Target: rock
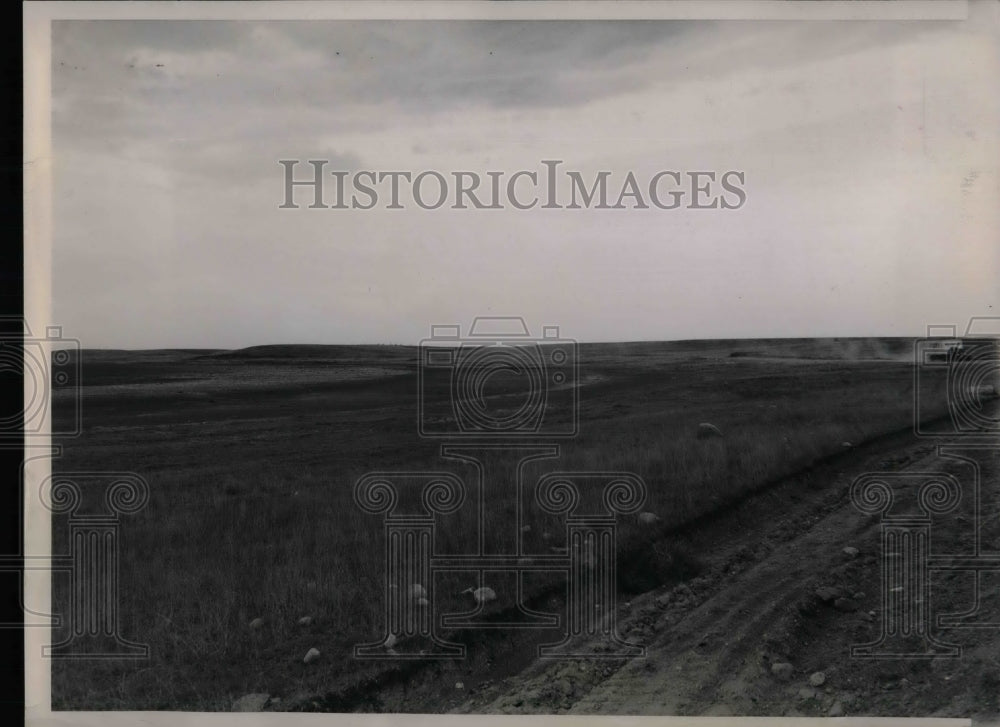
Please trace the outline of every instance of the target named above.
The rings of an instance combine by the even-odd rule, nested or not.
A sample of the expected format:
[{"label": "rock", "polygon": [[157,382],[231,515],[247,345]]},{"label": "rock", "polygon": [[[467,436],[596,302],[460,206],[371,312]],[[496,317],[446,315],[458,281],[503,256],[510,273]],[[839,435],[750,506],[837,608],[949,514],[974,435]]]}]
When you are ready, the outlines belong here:
[{"label": "rock", "polygon": [[253,630],[258,630],[264,626],[265,622],[263,618],[256,618],[249,622],[249,628]]},{"label": "rock", "polygon": [[559,679],[555,682],[554,686],[560,695],[567,696],[571,696],[574,691],[573,687],[570,681],[564,678],[563,679]]},{"label": "rock", "polygon": [[850,612],[857,610],[858,605],[854,600],[846,598],[837,598],[834,602],[834,608],[841,611]]},{"label": "rock", "polygon": [[860,601],[865,599],[866,595],[863,591],[858,591],[853,594],[852,598],[857,601]]},{"label": "rock", "polygon": [[781,681],[786,681],[790,680],[794,672],[794,668],[791,663],[783,662],[779,662],[772,664],[771,669],[772,674]]},{"label": "rock", "polygon": [[844,441],[841,446],[844,448],[850,448],[854,447],[852,443],[848,441]]},{"label": "rock", "polygon": [[410,592],[411,597],[415,599],[426,598],[427,594],[426,590],[421,584],[417,583],[412,585]]},{"label": "rock", "polygon": [[398,640],[395,634],[390,633],[386,638],[384,642],[383,642],[386,647],[390,649],[396,645]]},{"label": "rock", "polygon": [[455,687],[455,689],[460,690],[464,689],[464,683],[462,682],[456,682]]},{"label": "rock", "polygon": [[843,548],[842,552],[849,557],[853,558],[859,555],[859,549],[855,547],[851,546],[846,546],[848,547]]},{"label": "rock", "polygon": [[530,525],[525,525],[521,527],[521,532],[525,533],[529,533],[532,529]]},{"label": "rock", "polygon": [[822,686],[826,682],[826,678],[824,673],[820,671],[812,673],[809,679],[810,684],[814,687],[818,687]]},{"label": "rock", "polygon": [[828,603],[837,599],[840,595],[840,590],[832,587],[821,587],[815,591],[815,595],[824,603]]},{"label": "rock", "polygon": [[798,695],[802,700],[812,699],[816,697],[816,693],[814,689],[810,687],[804,687],[798,690]]},{"label": "rock", "polygon": [[657,514],[650,512],[643,512],[638,515],[639,522],[645,525],[654,525],[659,522],[660,522],[661,518]]},{"label": "rock", "polygon": [[262,711],[270,699],[270,695],[266,693],[252,693],[243,696],[234,701],[232,707],[232,711],[237,712],[258,712]]},{"label": "rock", "polygon": [[714,425],[710,423],[703,423],[698,423],[697,434],[697,439],[716,438],[722,438],[723,436],[722,432]]},{"label": "rock", "polygon": [[417,605],[423,608],[429,607],[429,603],[428,599],[424,598],[419,598],[415,601]]},{"label": "rock", "polygon": [[839,717],[844,715],[844,711],[842,703],[840,701],[836,701],[829,709],[827,715],[830,717]]},{"label": "rock", "polygon": [[315,648],[310,648],[305,655],[303,659],[303,663],[308,664],[313,662],[319,659],[321,654],[319,650]]},{"label": "rock", "polygon": [[298,619],[298,625],[303,626],[307,626],[311,625],[312,621],[312,617],[307,615],[302,617]]}]

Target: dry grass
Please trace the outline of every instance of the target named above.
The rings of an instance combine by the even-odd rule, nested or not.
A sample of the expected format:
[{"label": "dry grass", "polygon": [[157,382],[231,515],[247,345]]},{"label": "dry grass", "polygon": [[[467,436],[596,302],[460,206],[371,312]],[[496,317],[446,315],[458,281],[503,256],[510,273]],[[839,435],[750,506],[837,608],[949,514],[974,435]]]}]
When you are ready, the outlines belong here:
[{"label": "dry grass", "polygon": [[[148,507],[125,522],[120,574],[124,634],[151,645],[150,662],[57,662],[53,664],[54,708],[228,710],[232,698],[254,690],[274,693],[322,692],[337,675],[357,667],[348,654],[355,643],[369,641],[381,633],[383,535],[379,519],[362,513],[352,502],[352,484],[371,469],[445,468],[427,443],[401,444],[394,432],[376,432],[360,442],[349,433],[322,460],[301,456],[323,446],[310,422],[299,422],[303,450],[256,456],[254,442],[221,447],[215,458],[196,458],[175,429],[137,426],[130,444],[115,447],[113,439],[84,441],[70,452],[68,469],[111,464],[145,473],[153,489]],[[909,366],[881,363],[866,369],[840,364],[832,368],[750,364],[711,365],[712,381],[705,382],[705,362],[677,363],[667,384],[651,393],[647,372],[618,371],[620,384],[585,402],[583,434],[564,447],[561,458],[537,470],[628,471],[641,475],[650,489],[647,509],[662,516],[657,530],[641,529],[633,516],[622,519],[622,547],[649,547],[649,568],[622,568],[624,586],[634,591],[696,570],[697,554],[664,550],[658,535],[841,449],[845,440],[856,443],[909,425],[912,412]],[[467,506],[441,522],[440,552],[470,552],[477,538],[475,517]],[[529,507],[524,516],[532,528],[524,543],[529,552],[563,544],[559,521]],[[693,434],[700,421],[711,421],[724,431],[724,439],[697,440]],[[286,411],[257,409],[253,427],[273,415],[275,429],[290,427]],[[490,515],[488,528],[511,527],[514,501]],[[410,428],[409,400],[379,414]],[[323,669],[305,669],[300,660],[311,645],[324,652]],[[452,605],[462,578],[457,575],[439,585]],[[252,423],[229,414],[224,425],[238,432]],[[297,626],[296,620],[307,613],[316,619],[310,627]],[[256,632],[246,625],[258,616],[266,621]],[[616,371],[606,367],[599,373],[615,382]],[[57,523],[55,550],[65,546]],[[117,424],[111,410],[99,424]],[[201,409],[189,412],[191,421],[206,415]],[[67,597],[57,581],[57,598]]]}]

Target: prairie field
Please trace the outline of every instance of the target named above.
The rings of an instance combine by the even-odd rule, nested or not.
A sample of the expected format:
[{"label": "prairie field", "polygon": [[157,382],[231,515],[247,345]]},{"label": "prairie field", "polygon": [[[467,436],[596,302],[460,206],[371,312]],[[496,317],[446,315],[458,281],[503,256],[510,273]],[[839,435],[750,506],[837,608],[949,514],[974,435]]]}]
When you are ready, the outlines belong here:
[{"label": "prairie field", "polygon": [[[441,457],[439,441],[421,437],[418,430],[417,348],[399,346],[264,346],[240,350],[83,351],[81,382],[83,434],[61,441],[64,453],[52,463],[55,472],[136,472],[150,484],[150,501],[141,511],[121,518],[119,621],[123,637],[150,647],[147,660],[53,660],[53,709],[226,710],[244,693],[266,692],[290,709],[308,708],[309,695],[354,694],[341,703],[331,696],[322,706],[330,711],[380,708],[362,692],[390,672],[409,678],[398,664],[354,660],[353,645],[379,639],[383,633],[385,552],[382,518],[362,512],[354,502],[354,483],[372,471],[454,472],[466,483],[477,482],[470,463]],[[862,444],[913,425],[912,339],[787,339],[579,345],[579,435],[560,442],[559,456],[533,462],[524,469],[529,483],[548,471],[631,472],[643,478],[649,493],[641,511],[658,516],[652,526],[634,514],[618,518],[618,589],[623,599],[698,575],[703,555],[687,539],[701,519],[781,480]],[[546,554],[567,546],[562,523],[525,496],[520,511],[503,453],[484,460],[484,533],[479,532],[475,496],[437,522],[435,552],[469,554],[484,540],[496,551],[518,537],[523,554]],[[513,673],[531,659],[530,646],[560,636],[543,630],[509,636],[495,632],[452,635],[470,644],[471,665],[438,668],[471,669],[491,650],[495,673]],[[476,582],[474,572],[437,574],[437,614],[469,610],[460,592]],[[543,573],[525,578],[526,598],[544,599],[558,610],[562,596],[557,577]],[[53,519],[54,553],[67,549],[65,519]],[[67,585],[55,576],[56,612],[69,601]],[[921,402],[923,412],[944,412],[944,385],[939,400]],[[698,438],[701,423],[713,424],[722,436]],[[302,656],[312,647],[322,652],[321,661],[304,665]],[[54,409],[57,424],[68,408],[58,397]]]}]

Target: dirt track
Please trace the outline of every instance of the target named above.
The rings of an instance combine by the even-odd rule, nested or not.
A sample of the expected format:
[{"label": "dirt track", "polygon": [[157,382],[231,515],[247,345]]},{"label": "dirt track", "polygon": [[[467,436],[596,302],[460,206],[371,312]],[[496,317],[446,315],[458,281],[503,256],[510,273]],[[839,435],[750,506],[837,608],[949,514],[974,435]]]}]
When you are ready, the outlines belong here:
[{"label": "dirt track", "polygon": [[[847,452],[751,498],[724,515],[690,529],[689,543],[708,565],[702,575],[673,589],[656,590],[619,607],[619,631],[630,641],[647,646],[645,658],[626,660],[537,661],[515,677],[483,685],[452,709],[459,712],[687,715],[847,715],[984,717],[1000,713],[1000,574],[993,574],[992,594],[984,597],[982,619],[995,627],[942,631],[939,636],[965,647],[961,659],[865,660],[850,658],[850,645],[875,640],[880,629],[879,519],[857,511],[848,494],[851,481],[864,472],[927,472],[953,468],[953,462],[939,456],[936,445],[907,433],[891,436]],[[1000,552],[998,450],[981,455],[983,502],[993,504],[982,515],[984,551]],[[938,613],[969,609],[968,574],[948,573],[932,591]],[[835,607],[815,593],[821,587],[830,587],[857,603]],[[772,673],[771,664],[789,662],[795,671],[784,680]],[[826,679],[817,689],[808,678],[820,670]],[[842,552],[849,545],[861,551],[854,558]]]}]

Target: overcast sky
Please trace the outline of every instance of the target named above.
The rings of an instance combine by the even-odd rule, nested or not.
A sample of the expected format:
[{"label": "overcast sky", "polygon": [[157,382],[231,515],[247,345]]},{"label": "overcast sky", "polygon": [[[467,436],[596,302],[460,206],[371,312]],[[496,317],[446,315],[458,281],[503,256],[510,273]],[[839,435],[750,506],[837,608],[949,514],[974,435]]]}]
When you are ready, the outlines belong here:
[{"label": "overcast sky", "polygon": [[[531,326],[560,325],[564,336],[586,341],[775,336],[920,335],[928,324],[961,323],[971,315],[1000,314],[999,163],[1000,71],[996,39],[969,22],[400,22],[58,21],[53,24],[54,320],[86,347],[235,347],[272,343],[417,343],[433,324],[468,323],[476,315],[523,314]],[[747,202],[739,210],[320,210],[284,209],[281,159],[327,159],[332,170],[539,171],[542,159],[560,159],[570,169],[650,176],[658,170],[743,170]]]}]

